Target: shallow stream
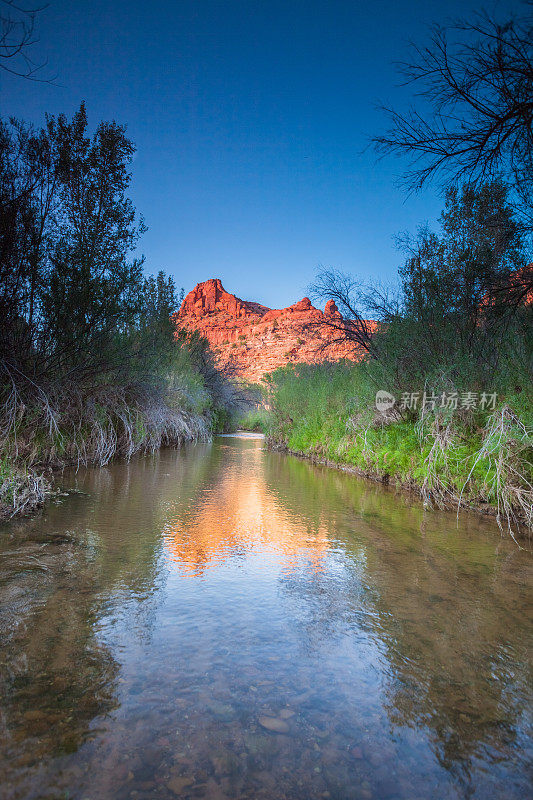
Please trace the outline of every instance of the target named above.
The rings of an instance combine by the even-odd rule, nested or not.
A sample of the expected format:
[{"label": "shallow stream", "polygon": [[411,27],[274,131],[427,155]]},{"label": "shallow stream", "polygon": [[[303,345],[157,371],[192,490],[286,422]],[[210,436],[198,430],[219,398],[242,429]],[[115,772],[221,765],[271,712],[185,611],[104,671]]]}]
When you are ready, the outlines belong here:
[{"label": "shallow stream", "polygon": [[354,477],[264,449],[258,438],[219,437],[211,444],[195,445],[104,468],[65,472],[63,485],[75,491],[48,506],[37,518],[0,527],[0,795],[3,800],[18,798],[138,799],[173,798],[296,800],[444,800],[450,798],[525,798],[531,794],[531,708],[532,556],[501,535],[494,521],[471,514],[429,512],[407,498]]}]

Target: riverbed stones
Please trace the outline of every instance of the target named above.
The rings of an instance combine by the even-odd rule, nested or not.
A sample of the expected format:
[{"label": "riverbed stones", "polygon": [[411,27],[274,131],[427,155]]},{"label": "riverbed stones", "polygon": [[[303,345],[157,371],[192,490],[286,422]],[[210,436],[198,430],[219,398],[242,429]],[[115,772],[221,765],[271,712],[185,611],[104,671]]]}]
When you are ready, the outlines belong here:
[{"label": "riverbed stones", "polygon": [[294,716],[296,712],[288,708],[283,708],[279,713],[279,717],[284,720],[290,719],[290,718]]},{"label": "riverbed stones", "polygon": [[178,797],[183,794],[184,791],[193,784],[193,780],[191,777],[174,775],[167,781],[166,785],[169,790]]},{"label": "riverbed stones", "polygon": [[212,756],[210,760],[216,775],[229,775],[237,773],[240,766],[238,758],[234,753],[228,750],[223,750]]},{"label": "riverbed stones", "polygon": [[246,731],[243,736],[245,746],[249,755],[253,757],[271,757],[278,753],[280,747],[279,740],[279,736],[274,737],[267,734],[250,732]]},{"label": "riverbed stones", "polygon": [[261,716],[258,721],[261,726],[270,732],[283,734],[288,733],[290,729],[289,726],[285,720],[275,717],[265,716]]},{"label": "riverbed stones", "polygon": [[232,721],[236,716],[235,708],[231,704],[218,701],[218,700],[211,699],[206,704],[207,707],[212,714],[218,721],[227,723]]}]

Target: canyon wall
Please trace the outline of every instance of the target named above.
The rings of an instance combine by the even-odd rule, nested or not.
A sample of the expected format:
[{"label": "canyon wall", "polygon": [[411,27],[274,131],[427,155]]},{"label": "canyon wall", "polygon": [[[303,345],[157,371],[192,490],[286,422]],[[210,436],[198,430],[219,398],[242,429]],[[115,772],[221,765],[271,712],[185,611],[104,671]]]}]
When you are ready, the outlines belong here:
[{"label": "canyon wall", "polygon": [[199,284],[187,294],[175,319],[176,328],[197,331],[208,340],[215,355],[217,366],[224,368],[230,366],[238,378],[258,383],[264,375],[288,363],[317,363],[324,360],[360,359],[363,353],[355,344],[339,340],[344,320],[333,300],[327,301],[324,312],[313,306],[307,297],[284,309],[270,309],[258,303],[242,300],[226,291],[219,279],[211,279]]}]

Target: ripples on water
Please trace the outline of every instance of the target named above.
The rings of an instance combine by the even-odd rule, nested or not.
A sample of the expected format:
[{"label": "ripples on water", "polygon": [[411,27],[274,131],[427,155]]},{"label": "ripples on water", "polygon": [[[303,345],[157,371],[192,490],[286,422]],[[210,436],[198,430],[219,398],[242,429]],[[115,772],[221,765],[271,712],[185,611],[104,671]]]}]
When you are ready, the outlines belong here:
[{"label": "ripples on water", "polygon": [[161,452],[156,457],[65,475],[65,484],[79,491],[48,507],[40,518],[0,528],[0,618],[1,648],[0,789],[1,798],[193,798],[419,800],[454,798],[526,798],[531,786],[531,672],[528,648],[531,642],[531,555],[501,538],[493,521],[467,515],[429,513],[404,498],[346,475],[263,450],[261,441],[219,438],[214,443]]}]

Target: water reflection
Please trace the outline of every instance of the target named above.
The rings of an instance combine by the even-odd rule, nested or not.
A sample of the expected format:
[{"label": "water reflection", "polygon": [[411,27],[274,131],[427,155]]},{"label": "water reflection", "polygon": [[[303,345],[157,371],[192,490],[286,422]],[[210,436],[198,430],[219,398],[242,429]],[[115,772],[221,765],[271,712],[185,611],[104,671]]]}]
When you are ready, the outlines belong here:
[{"label": "water reflection", "polygon": [[261,442],[221,439],[212,444],[162,452],[153,458],[65,476],[66,482],[85,493],[68,497],[37,520],[4,527],[0,537],[0,623],[3,645],[1,661],[0,784],[6,797],[153,798],[343,798],[382,799],[523,797],[529,789],[531,672],[527,654],[531,628],[530,556],[500,539],[491,521],[465,515],[458,530],[453,514],[430,514],[406,499],[347,476],[261,449]]},{"label": "water reflection", "polygon": [[291,519],[273,495],[267,491],[262,469],[264,453],[257,445],[242,452],[239,466],[224,459],[225,450],[232,450],[230,446],[220,445],[217,451],[218,472],[214,485],[196,495],[194,505],[186,508],[179,504],[162,530],[172,560],[178,565],[182,574],[200,578],[207,570],[220,566],[226,561],[244,561],[253,553],[263,557],[267,552],[278,558],[285,569],[293,569],[303,561],[310,572],[322,570],[329,543],[328,533],[324,526],[306,526],[298,520]]}]

